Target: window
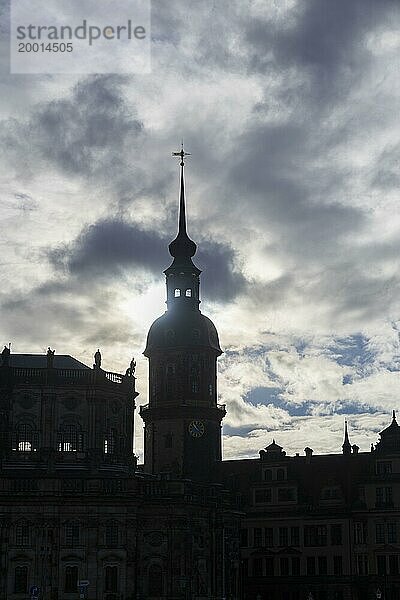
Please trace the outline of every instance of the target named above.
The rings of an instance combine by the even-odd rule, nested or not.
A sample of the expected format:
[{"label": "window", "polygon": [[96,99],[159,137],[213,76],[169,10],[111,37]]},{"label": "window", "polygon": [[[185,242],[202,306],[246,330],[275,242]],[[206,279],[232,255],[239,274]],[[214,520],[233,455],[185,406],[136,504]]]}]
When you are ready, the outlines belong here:
[{"label": "window", "polygon": [[185,294],[186,297],[191,297],[192,295],[192,290],[190,289],[186,289]]},{"label": "window", "polygon": [[258,557],[253,560],[253,576],[258,577],[262,577],[263,575],[263,559],[260,557]]},{"label": "window", "polygon": [[354,525],[354,540],[355,544],[362,544],[366,543],[367,538],[367,534],[366,523],[364,522],[356,522]]},{"label": "window", "polygon": [[257,503],[267,503],[271,502],[272,498],[272,490],[269,488],[265,488],[261,489],[256,489],[254,492],[254,502]]},{"label": "window", "polygon": [[286,527],[279,527],[279,546],[287,546],[288,544],[288,528]]},{"label": "window", "polygon": [[150,566],[148,573],[148,593],[151,598],[151,596],[155,597],[163,595],[163,572],[161,566],[157,565],[158,564],[154,564]]},{"label": "window", "polygon": [[16,545],[20,547],[25,547],[30,545],[30,527],[28,522],[24,521],[19,521],[16,525],[15,533]]},{"label": "window", "polygon": [[78,426],[74,424],[63,424],[58,434],[58,450],[62,452],[79,452],[83,451],[83,435],[80,430]]},{"label": "window", "polygon": [[341,555],[339,556],[334,556],[333,559],[333,567],[334,575],[342,575],[343,573],[343,564],[342,557]]},{"label": "window", "polygon": [[14,573],[14,593],[27,593],[28,571],[28,566],[16,566]]},{"label": "window", "polygon": [[397,543],[397,523],[393,522],[391,523],[387,523],[387,525],[388,543]]},{"label": "window", "polygon": [[174,291],[174,297],[176,298],[181,296],[181,290],[177,288]]},{"label": "window", "polygon": [[169,433],[165,435],[164,436],[164,447],[168,449],[172,448],[172,435],[173,434]]},{"label": "window", "polygon": [[364,554],[360,554],[356,556],[357,575],[368,575],[369,570],[368,567],[368,556]]},{"label": "window", "polygon": [[398,560],[398,556],[396,555],[389,555],[389,574],[392,575],[396,575],[399,573]]},{"label": "window", "polygon": [[377,544],[381,544],[385,543],[385,529],[384,524],[377,523],[375,527],[375,534],[376,542]]},{"label": "window", "polygon": [[287,557],[281,557],[280,560],[280,574],[281,576],[285,576],[289,575],[289,558]]},{"label": "window", "polygon": [[118,592],[118,566],[105,566],[105,583],[104,588],[105,586],[105,592]]},{"label": "window", "polygon": [[274,557],[266,557],[265,562],[266,572],[266,576],[270,576],[268,577],[274,576]]},{"label": "window", "polygon": [[248,529],[246,528],[240,530],[240,546],[243,547],[248,547]]},{"label": "window", "polygon": [[113,454],[115,451],[115,441],[116,437],[114,429],[111,429],[106,435],[104,439],[104,453],[107,454]]},{"label": "window", "polygon": [[315,557],[307,557],[307,575],[315,575]]},{"label": "window", "polygon": [[384,555],[378,555],[377,558],[377,569],[378,575],[386,575],[386,556]]},{"label": "window", "polygon": [[384,506],[391,506],[392,504],[392,487],[377,487],[376,490],[376,505],[377,507]]},{"label": "window", "polygon": [[377,463],[377,473],[378,475],[382,475],[391,474],[392,472],[392,462],[390,461],[380,461],[378,462]]},{"label": "window", "polygon": [[281,502],[287,502],[294,501],[295,499],[295,490],[292,488],[279,488],[278,491],[278,501]]},{"label": "window", "polygon": [[273,480],[272,479],[272,470],[270,469],[268,469],[264,471],[264,480],[269,481]]},{"label": "window", "polygon": [[304,526],[304,545],[309,547],[312,546],[327,546],[327,525],[319,525],[317,526]]},{"label": "window", "polygon": [[321,575],[326,575],[327,573],[327,557],[325,556],[319,556],[318,559],[318,574]]},{"label": "window", "polygon": [[273,547],[274,543],[273,534],[273,529],[272,527],[268,527],[264,529],[265,537],[265,546],[268,547]]},{"label": "window", "polygon": [[300,530],[298,526],[292,526],[290,532],[291,530],[291,545],[294,546],[299,546],[300,544]]},{"label": "window", "polygon": [[67,523],[65,526],[65,542],[67,546],[72,547],[79,545],[79,541],[80,536],[79,525],[78,523]]},{"label": "window", "polygon": [[65,571],[64,592],[69,592],[77,593],[78,576],[78,566],[67,566]]},{"label": "window", "polygon": [[29,452],[33,450],[33,436],[34,438],[33,430],[30,424],[22,423],[17,426],[16,443],[14,448],[20,452]]},{"label": "window", "polygon": [[300,575],[300,558],[298,557],[292,557],[291,562],[292,575]]},{"label": "window", "polygon": [[106,525],[106,532],[105,539],[107,548],[108,547],[113,547],[118,546],[118,523],[114,521],[109,521]]},{"label": "window", "polygon": [[331,545],[342,545],[342,525],[340,524],[333,524],[335,525],[331,525],[330,531],[331,537]]},{"label": "window", "polygon": [[258,527],[253,529],[253,543],[254,547],[261,547],[262,545],[262,529]]},{"label": "window", "polygon": [[191,389],[192,393],[198,393],[199,391],[199,383],[198,378],[191,378]]},{"label": "window", "polygon": [[285,470],[280,468],[278,469],[277,470],[276,477],[278,481],[283,481],[285,478]]}]

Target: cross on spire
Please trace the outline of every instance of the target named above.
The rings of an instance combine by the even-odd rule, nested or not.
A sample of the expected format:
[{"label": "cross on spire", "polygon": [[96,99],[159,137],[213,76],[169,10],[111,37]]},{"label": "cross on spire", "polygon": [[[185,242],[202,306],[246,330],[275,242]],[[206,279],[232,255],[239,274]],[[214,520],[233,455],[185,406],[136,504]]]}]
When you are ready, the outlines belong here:
[{"label": "cross on spire", "polygon": [[181,160],[180,165],[182,168],[184,165],[184,157],[192,155],[189,153],[184,151],[184,145],[182,140],[181,145],[181,150],[178,152],[172,152],[172,155],[178,157],[180,157]]}]

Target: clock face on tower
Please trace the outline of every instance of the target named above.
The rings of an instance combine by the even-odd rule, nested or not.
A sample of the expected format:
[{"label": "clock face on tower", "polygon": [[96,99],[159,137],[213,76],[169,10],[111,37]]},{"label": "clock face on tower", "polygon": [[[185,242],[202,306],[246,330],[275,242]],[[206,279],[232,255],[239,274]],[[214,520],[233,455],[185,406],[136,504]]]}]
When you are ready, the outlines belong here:
[{"label": "clock face on tower", "polygon": [[197,438],[201,437],[204,433],[205,431],[205,427],[203,422],[199,420],[194,420],[189,424],[188,429],[189,432],[191,436]]}]

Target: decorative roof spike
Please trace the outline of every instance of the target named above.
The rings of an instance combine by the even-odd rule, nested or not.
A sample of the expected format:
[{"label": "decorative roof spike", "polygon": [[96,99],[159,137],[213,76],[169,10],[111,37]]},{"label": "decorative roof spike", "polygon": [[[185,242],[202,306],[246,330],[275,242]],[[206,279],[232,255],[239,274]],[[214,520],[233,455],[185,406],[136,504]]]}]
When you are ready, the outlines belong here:
[{"label": "decorative roof spike", "polygon": [[347,420],[345,420],[344,439],[344,441],[342,447],[343,454],[347,455],[352,453],[351,452],[352,448],[349,440],[348,429],[348,425]]}]

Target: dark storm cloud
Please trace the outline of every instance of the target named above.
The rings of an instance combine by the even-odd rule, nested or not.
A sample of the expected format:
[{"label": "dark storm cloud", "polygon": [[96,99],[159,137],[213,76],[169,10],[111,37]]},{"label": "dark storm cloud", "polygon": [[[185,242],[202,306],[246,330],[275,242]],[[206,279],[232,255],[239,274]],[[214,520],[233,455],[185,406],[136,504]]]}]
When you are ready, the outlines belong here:
[{"label": "dark storm cloud", "polygon": [[281,22],[276,29],[269,23],[258,20],[248,23],[247,36],[249,47],[253,47],[252,64],[254,69],[263,72],[270,67],[279,65],[283,68],[295,66],[313,77],[312,82],[297,90],[321,102],[330,104],[332,99],[347,93],[356,82],[369,58],[365,43],[365,34],[384,23],[389,24],[397,10],[398,17],[399,3],[395,0],[384,0],[378,3],[374,0],[310,0],[304,3],[299,3],[283,27]]},{"label": "dark storm cloud", "polygon": [[37,161],[44,161],[48,164],[52,164],[67,174],[91,176],[98,173],[103,179],[113,172],[117,178],[124,164],[123,153],[128,143],[133,143],[142,135],[143,125],[134,112],[133,107],[126,103],[122,89],[126,80],[120,76],[111,75],[107,76],[93,76],[83,80],[75,85],[70,96],[38,105],[25,123],[17,120],[4,122],[1,134],[4,142],[10,146],[17,160],[24,160],[33,171]]},{"label": "dark storm cloud", "polygon": [[[136,224],[117,219],[104,219],[85,228],[74,242],[48,251],[48,255],[53,265],[58,268],[66,268],[71,275],[86,278],[120,276],[123,269],[142,269],[151,273],[157,278],[161,277],[161,273],[171,259],[167,249],[169,240],[152,231],[141,230]],[[202,287],[205,298],[224,302],[232,300],[245,286],[245,278],[234,268],[234,253],[230,247],[211,241],[204,241],[200,250],[196,256],[195,261],[206,273],[203,278]]]}]

